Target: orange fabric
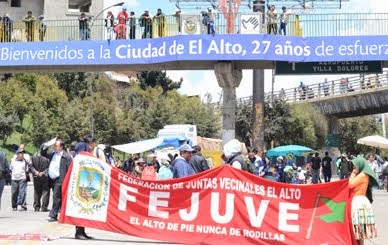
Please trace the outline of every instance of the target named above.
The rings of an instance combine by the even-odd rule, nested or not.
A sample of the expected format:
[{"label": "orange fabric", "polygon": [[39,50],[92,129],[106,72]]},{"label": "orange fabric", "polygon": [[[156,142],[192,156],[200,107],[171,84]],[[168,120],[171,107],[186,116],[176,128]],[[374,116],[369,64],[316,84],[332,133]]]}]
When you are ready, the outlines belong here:
[{"label": "orange fabric", "polygon": [[353,193],[354,196],[358,196],[363,195],[365,197],[369,182],[369,176],[364,173],[360,173],[357,175],[356,175],[353,173],[352,173],[349,179],[349,187]]},{"label": "orange fabric", "polygon": [[229,0],[219,0],[219,6],[221,7],[225,20],[226,18],[227,26],[227,34],[232,34],[234,33],[235,21],[239,8],[241,4],[241,0],[234,0],[230,5]]}]

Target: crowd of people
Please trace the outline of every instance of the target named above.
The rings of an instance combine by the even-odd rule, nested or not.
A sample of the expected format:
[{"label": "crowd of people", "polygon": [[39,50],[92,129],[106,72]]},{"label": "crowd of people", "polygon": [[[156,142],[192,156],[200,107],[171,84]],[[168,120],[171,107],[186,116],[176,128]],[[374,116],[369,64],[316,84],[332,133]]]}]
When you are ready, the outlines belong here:
[{"label": "crowd of people", "polygon": [[[294,89],[292,97],[297,98],[296,93],[300,94],[299,95],[299,100],[313,99],[318,97],[334,95],[339,94],[344,94],[349,92],[353,92],[357,90],[361,90],[372,89],[382,87],[388,85],[388,72],[385,76],[381,76],[378,74],[369,75],[367,78],[364,73],[360,75],[359,80],[357,77],[357,81],[349,81],[349,78],[343,77],[337,81],[330,81],[330,83],[326,77],[324,80],[324,82],[317,84],[319,86],[310,86],[306,85],[303,81],[300,82],[299,87]],[[286,98],[287,96],[285,90],[281,89],[279,92],[279,98]]]},{"label": "crowd of people", "polygon": [[[134,11],[127,12],[127,8],[125,6],[115,17],[111,11],[108,11],[106,16],[104,17],[103,24],[106,31],[107,40],[118,39],[135,39],[141,37],[137,37],[137,28],[142,28],[141,39],[167,36],[167,29],[177,34],[182,33],[181,10],[176,9],[169,19],[159,7],[154,16],[147,8],[140,16],[136,16]],[[30,42],[38,40],[44,42],[47,29],[43,14],[37,18],[33,15],[32,11],[28,11],[26,16],[22,20],[24,27],[26,41]],[[288,20],[287,8],[282,6],[282,11],[279,16],[275,11],[275,5],[270,5],[266,14],[267,18],[267,30],[269,34],[277,34],[286,35]],[[0,42],[5,42],[20,41],[22,40],[13,40],[14,20],[8,14],[4,14],[0,19]],[[97,20],[93,20],[91,16],[87,16],[85,13],[81,13],[78,19],[79,40],[90,40],[92,33],[92,23]],[[208,10],[201,12],[202,18],[202,27],[203,33],[214,35],[216,34],[215,21],[216,14],[209,7]],[[101,26],[101,23],[96,24]]]},{"label": "crowd of people", "polygon": [[[31,42],[35,41],[36,35],[37,32],[39,41],[44,41],[45,36],[46,34],[47,26],[44,20],[44,16],[42,14],[37,18],[33,15],[32,11],[28,11],[26,16],[21,20],[24,24],[25,37],[27,42]],[[13,19],[7,14],[5,14],[1,17],[0,15],[0,42],[13,42],[14,23]]]},{"label": "crowd of people", "polygon": [[[143,32],[141,38],[152,38],[155,33],[158,37],[162,37],[166,36],[166,26],[167,20],[165,15],[159,7],[155,15],[152,15],[147,8],[141,16],[136,18],[134,10],[128,13],[126,8],[123,8],[116,17],[115,17],[111,11],[108,11],[107,15],[104,19],[104,27],[106,30],[108,40],[115,39],[136,39],[136,28],[139,27],[143,28]],[[36,41],[37,35],[39,40],[44,42],[47,30],[47,25],[44,20],[44,16],[40,15],[37,19],[33,14],[32,11],[28,11],[26,16],[22,20],[25,25],[23,29],[25,33],[26,42]],[[8,14],[4,14],[4,16],[0,17],[0,42],[10,42],[15,41],[13,38],[14,27],[15,23]],[[79,39],[82,40],[89,40],[91,37],[93,18],[83,13],[81,13],[78,19]],[[177,33],[181,33],[180,10],[176,10],[174,16],[176,21]],[[156,32],[154,33],[152,28],[156,28]],[[214,23],[209,20],[209,24]]]},{"label": "crowd of people", "polygon": [[[8,175],[10,176],[11,188],[11,203],[13,211],[27,211],[26,199],[28,177],[32,178],[34,187],[34,198],[33,207],[35,212],[48,212],[49,222],[56,222],[61,208],[62,198],[62,184],[73,158],[81,152],[88,152],[102,161],[131,175],[136,178],[147,180],[161,180],[191,176],[213,168],[213,164],[202,155],[200,145],[192,146],[186,143],[182,143],[178,150],[179,154],[170,154],[165,158],[160,158],[154,153],[141,157],[141,154],[134,154],[122,162],[118,156],[114,157],[111,145],[96,145],[96,140],[90,136],[86,136],[81,142],[74,142],[66,149],[64,140],[56,139],[52,152],[48,143],[42,144],[38,152],[32,156],[26,153],[24,144],[19,146],[9,164],[5,153],[0,151],[0,206],[2,193]],[[355,237],[360,240],[376,237],[373,212],[371,205],[373,201],[372,192],[372,187],[382,188],[387,185],[388,169],[388,159],[370,154],[367,158],[341,155],[336,161],[330,157],[329,152],[325,152],[322,159],[318,152],[307,158],[307,164],[299,164],[291,153],[286,156],[278,156],[274,161],[266,156],[266,152],[260,151],[254,147],[248,149],[247,155],[243,154],[241,143],[237,140],[233,140],[224,145],[222,157],[224,163],[238,169],[249,172],[263,178],[285,183],[304,184],[310,183],[315,184],[322,183],[321,176],[323,176],[324,182],[331,182],[333,169],[336,165],[340,179],[349,179],[349,186],[355,196],[352,201],[352,220],[354,227]],[[76,226],[75,239],[92,239],[85,232],[85,228]],[[50,196],[52,192],[52,206],[49,210]],[[361,216],[361,212],[367,213],[368,217]]]}]

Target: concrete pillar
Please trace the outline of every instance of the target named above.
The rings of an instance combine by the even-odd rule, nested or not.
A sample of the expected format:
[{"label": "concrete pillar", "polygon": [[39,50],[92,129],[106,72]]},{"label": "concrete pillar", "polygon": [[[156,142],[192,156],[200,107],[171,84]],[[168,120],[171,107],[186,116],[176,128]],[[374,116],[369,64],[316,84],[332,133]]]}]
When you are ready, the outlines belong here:
[{"label": "concrete pillar", "polygon": [[333,117],[328,117],[328,133],[331,134],[338,134],[339,132],[339,128],[338,130],[339,124],[339,122],[337,118]]},{"label": "concrete pillar", "polygon": [[264,85],[264,70],[253,70],[253,122],[252,126],[253,140],[252,145],[260,150],[264,150],[264,108],[265,104]]},{"label": "concrete pillar", "polygon": [[222,141],[223,145],[231,140],[236,138],[235,133],[236,102],[236,89],[240,84],[242,77],[242,71],[234,68],[232,62],[218,62],[214,67],[215,74],[218,82],[219,86],[223,88],[223,101],[222,132]]}]

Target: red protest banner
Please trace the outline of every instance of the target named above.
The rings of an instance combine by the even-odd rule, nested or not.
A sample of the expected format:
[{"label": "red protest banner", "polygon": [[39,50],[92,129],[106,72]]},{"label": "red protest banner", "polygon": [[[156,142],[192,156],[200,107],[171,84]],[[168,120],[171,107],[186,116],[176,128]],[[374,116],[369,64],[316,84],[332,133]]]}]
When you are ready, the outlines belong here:
[{"label": "red protest banner", "polygon": [[63,204],[59,222],[158,240],[189,244],[251,244],[308,244],[327,245],[352,244],[352,237],[350,228],[347,202],[349,194],[347,180],[318,185],[293,185],[273,182],[233,168],[225,166],[186,178],[160,181],[144,181],[132,177],[87,154],[80,154],[75,158],[63,185]]}]

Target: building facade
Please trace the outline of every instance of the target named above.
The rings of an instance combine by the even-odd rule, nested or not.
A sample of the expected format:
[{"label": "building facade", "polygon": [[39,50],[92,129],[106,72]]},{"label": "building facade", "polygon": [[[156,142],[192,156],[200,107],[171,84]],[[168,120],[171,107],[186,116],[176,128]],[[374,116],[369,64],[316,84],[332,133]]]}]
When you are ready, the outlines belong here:
[{"label": "building facade", "polygon": [[28,10],[32,11],[34,16],[38,16],[43,14],[44,12],[44,0],[29,0],[25,1],[17,0],[0,0],[0,15],[3,16],[7,13],[11,19],[15,21],[22,20],[25,15],[26,15]]},{"label": "building facade", "polygon": [[23,0],[0,0],[0,16],[7,14],[15,21],[20,20],[27,14],[27,11],[31,10],[36,18],[40,15],[44,15],[46,20],[53,20],[76,19],[83,12],[92,17],[99,13],[104,7],[104,0]]}]

